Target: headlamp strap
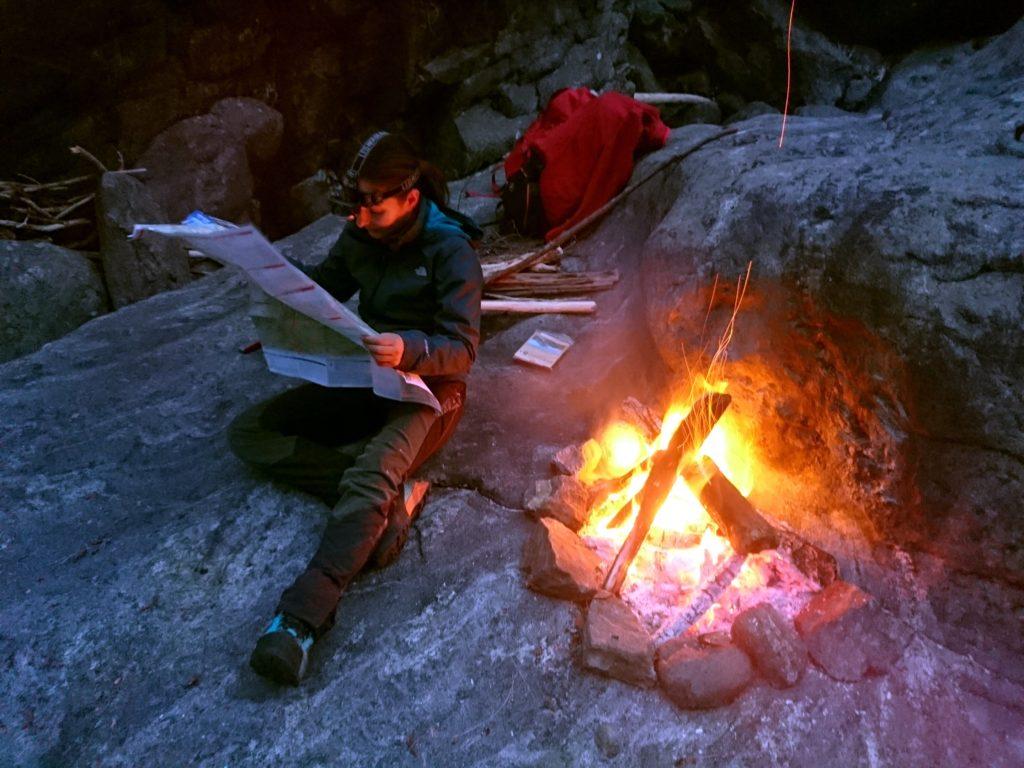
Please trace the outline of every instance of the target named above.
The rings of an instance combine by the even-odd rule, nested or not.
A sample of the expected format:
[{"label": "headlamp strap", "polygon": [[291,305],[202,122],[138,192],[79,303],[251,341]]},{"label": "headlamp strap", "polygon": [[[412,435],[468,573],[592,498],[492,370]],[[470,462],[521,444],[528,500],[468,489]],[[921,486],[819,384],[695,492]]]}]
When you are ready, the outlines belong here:
[{"label": "headlamp strap", "polygon": [[363,143],[345,176],[345,183],[352,188],[356,187],[362,167],[370,153],[379,142],[379,141],[389,134],[384,131],[378,131],[373,134]]}]

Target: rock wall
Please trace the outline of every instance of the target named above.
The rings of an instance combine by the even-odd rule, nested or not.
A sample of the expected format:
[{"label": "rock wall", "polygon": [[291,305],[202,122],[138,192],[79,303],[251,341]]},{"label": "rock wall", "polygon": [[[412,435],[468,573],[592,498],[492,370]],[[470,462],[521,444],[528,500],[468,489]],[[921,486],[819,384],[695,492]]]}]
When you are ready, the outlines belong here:
[{"label": "rock wall", "polygon": [[[634,90],[682,89],[716,97],[719,108],[666,110],[673,123],[721,120],[754,100],[781,107],[785,96],[784,57],[788,5],[781,0],[755,0],[741,5],[670,0],[591,0],[583,3],[507,2],[469,3],[462,0],[399,0],[384,13],[369,0],[304,0],[284,5],[267,0],[170,3],[158,0],[128,4],[91,0],[84,3],[26,3],[0,27],[0,71],[6,96],[0,110],[5,141],[0,150],[0,179],[24,173],[43,178],[81,170],[66,148],[81,143],[114,168],[118,152],[134,164],[158,134],[183,119],[204,115],[219,98],[240,96],[257,99],[283,115],[283,150],[253,179],[254,191],[280,234],[309,222],[288,214],[289,189],[321,168],[342,164],[372,127],[386,126],[411,133],[455,177],[496,161],[556,88],[573,85]],[[864,34],[860,46],[836,45],[807,24],[799,7],[793,39],[796,77],[792,108],[811,103],[861,108],[884,75],[886,63]],[[959,17],[946,19],[943,31],[955,35],[1000,32],[1012,19],[1003,14],[981,15],[976,26],[964,26]],[[939,3],[915,4],[899,34]],[[834,27],[831,15],[814,17]]]},{"label": "rock wall", "polygon": [[737,136],[684,162],[679,200],[644,246],[643,265],[649,322],[663,358],[677,371],[702,370],[707,343],[713,343],[733,310],[734,283],[752,262],[752,278],[724,369],[738,407],[763,459],[763,481],[754,496],[769,513],[840,551],[893,566],[894,549],[915,551],[915,568],[934,574],[926,599],[938,616],[954,617],[956,641],[998,665],[1006,648],[1023,649],[1017,628],[1024,564],[1018,544],[1022,530],[1024,361],[1018,333],[1024,325],[1024,182],[1021,143],[1015,135],[1024,70],[1016,51],[1024,50],[1024,20],[1004,35],[979,48],[968,45],[912,58],[896,70],[866,115],[794,118],[779,149],[780,119],[766,116],[739,123]]}]

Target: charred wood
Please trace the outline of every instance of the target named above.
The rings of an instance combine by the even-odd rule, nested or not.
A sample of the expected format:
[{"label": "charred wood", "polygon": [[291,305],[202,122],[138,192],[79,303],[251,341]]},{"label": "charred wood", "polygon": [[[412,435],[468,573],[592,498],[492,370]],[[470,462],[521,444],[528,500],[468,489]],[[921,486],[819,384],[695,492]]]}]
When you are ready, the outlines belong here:
[{"label": "charred wood", "polygon": [[618,595],[629,567],[647,536],[656,515],[677,480],[682,461],[692,462],[698,450],[719,420],[731,401],[731,397],[726,394],[712,393],[705,396],[695,404],[676,430],[666,448],[655,453],[651,460],[651,471],[640,494],[640,508],[632,529],[615,559],[605,581],[605,589]]},{"label": "charred wood", "polygon": [[710,458],[705,457],[700,464],[701,473],[708,479],[700,494],[700,501],[738,554],[744,555],[778,547],[780,540],[779,532],[761,516],[753,506],[724,475]]}]

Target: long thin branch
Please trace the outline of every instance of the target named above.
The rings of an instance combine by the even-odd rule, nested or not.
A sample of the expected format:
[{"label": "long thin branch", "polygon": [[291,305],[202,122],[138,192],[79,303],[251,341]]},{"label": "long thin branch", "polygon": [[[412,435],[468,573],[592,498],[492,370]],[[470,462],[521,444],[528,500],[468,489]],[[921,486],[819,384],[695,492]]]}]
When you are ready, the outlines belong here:
[{"label": "long thin branch", "polygon": [[89,151],[80,146],[76,145],[69,148],[72,153],[83,157],[92,163],[103,173],[109,172],[108,171],[107,167]]},{"label": "long thin branch", "polygon": [[49,224],[33,224],[27,221],[21,222],[0,219],[0,226],[10,227],[16,229],[21,229],[47,233],[60,231],[77,226],[93,224],[89,219],[75,219],[65,222]]},{"label": "long thin branch", "polygon": [[629,186],[602,206],[575,225],[567,229],[542,248],[534,252],[525,255],[505,268],[494,273],[486,279],[485,284],[489,285],[507,276],[524,270],[534,265],[551,259],[561,246],[602,217],[623,199],[652,178],[672,165],[684,159],[709,143],[737,132],[738,128],[730,127],[702,140],[684,152],[669,159],[637,182]]}]

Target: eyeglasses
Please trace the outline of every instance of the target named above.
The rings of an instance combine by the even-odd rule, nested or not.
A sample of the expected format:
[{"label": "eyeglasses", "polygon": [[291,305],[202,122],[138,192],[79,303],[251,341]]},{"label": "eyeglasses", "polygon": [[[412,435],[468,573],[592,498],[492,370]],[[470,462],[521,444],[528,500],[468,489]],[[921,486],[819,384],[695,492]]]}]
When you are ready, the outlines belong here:
[{"label": "eyeglasses", "polygon": [[363,192],[356,185],[349,183],[347,179],[340,184],[340,194],[331,197],[331,202],[336,207],[339,214],[346,217],[357,214],[360,208],[377,206],[389,198],[408,192],[415,184],[421,174],[417,171],[399,185],[391,189],[383,191]]}]

